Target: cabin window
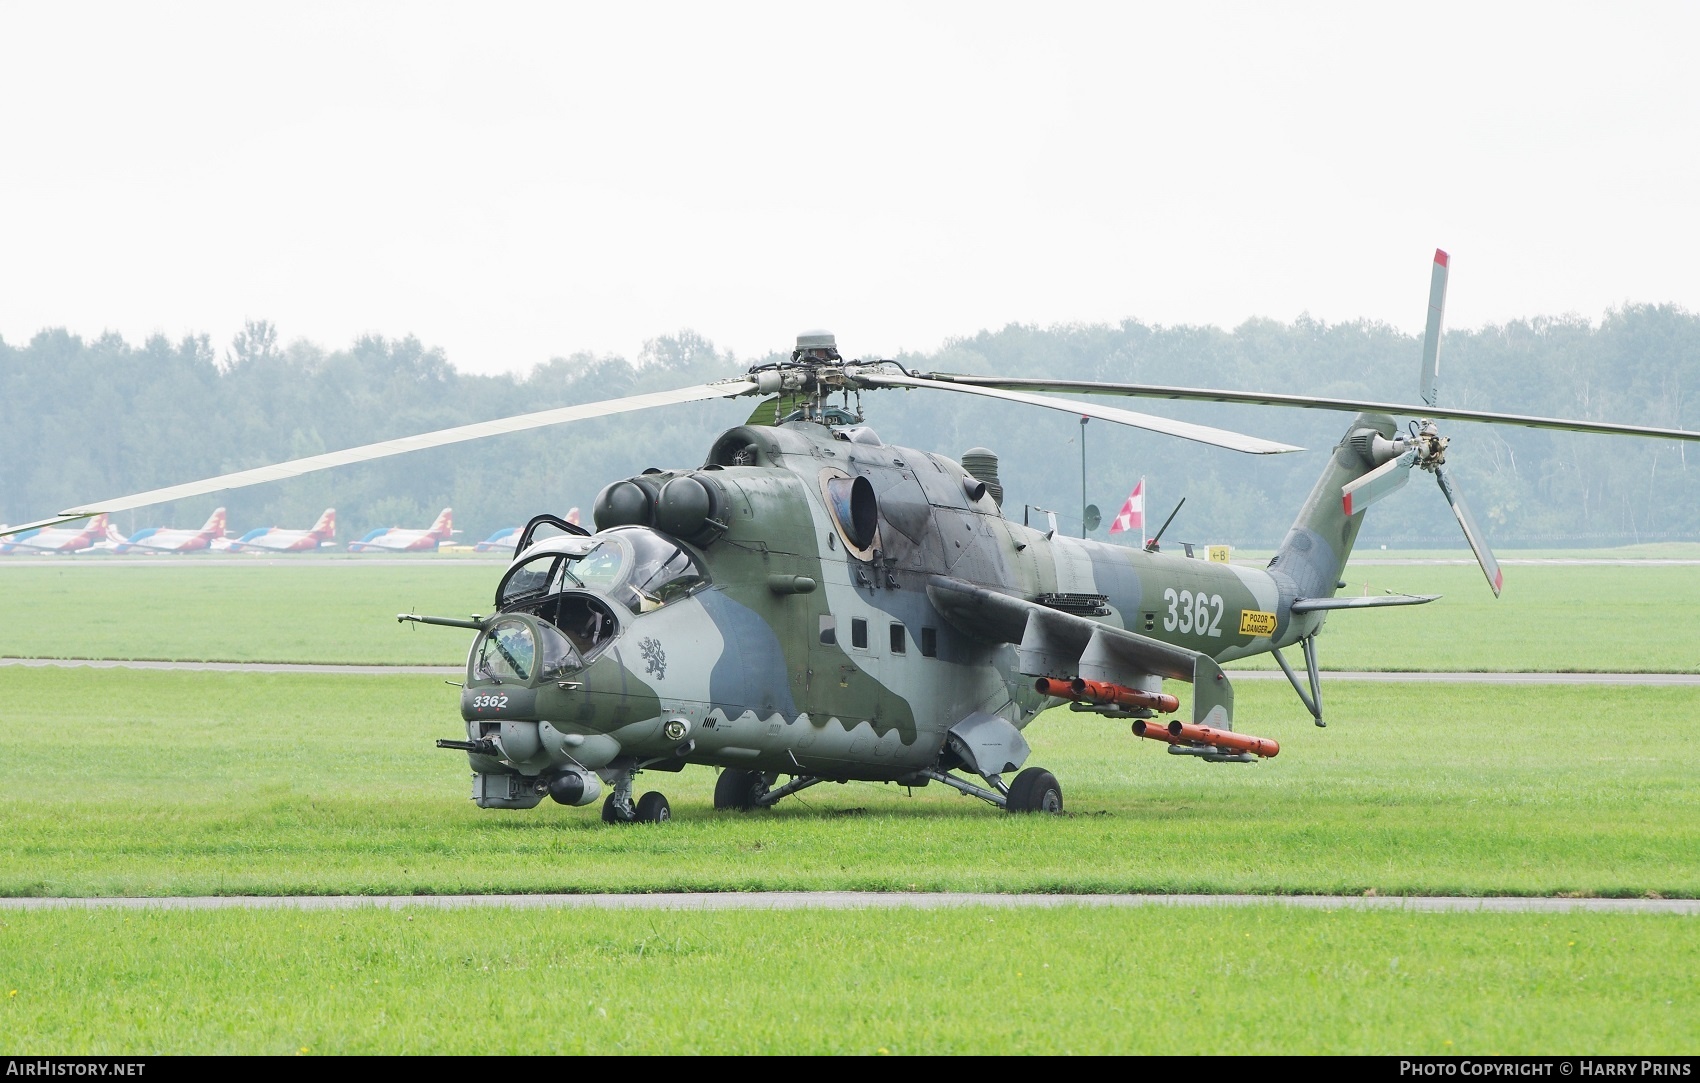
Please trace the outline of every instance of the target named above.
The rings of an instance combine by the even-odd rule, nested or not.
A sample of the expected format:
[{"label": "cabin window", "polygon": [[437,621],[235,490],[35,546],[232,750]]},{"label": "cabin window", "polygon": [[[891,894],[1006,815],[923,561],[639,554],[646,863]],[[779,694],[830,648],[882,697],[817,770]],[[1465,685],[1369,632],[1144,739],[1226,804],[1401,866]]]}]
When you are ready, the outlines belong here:
[{"label": "cabin window", "polygon": [[852,618],[851,624],[852,640],[852,647],[865,649],[868,645],[868,625],[866,620],[859,618]]},{"label": "cabin window", "polygon": [[833,615],[822,615],[819,619],[819,634],[820,642],[825,645],[836,645],[836,621]]},{"label": "cabin window", "polygon": [[936,629],[932,627],[923,627],[921,631],[921,654],[926,657],[937,657],[937,636]]},{"label": "cabin window", "polygon": [[894,654],[906,654],[906,646],[905,627],[900,623],[893,623],[890,627],[890,651]]}]

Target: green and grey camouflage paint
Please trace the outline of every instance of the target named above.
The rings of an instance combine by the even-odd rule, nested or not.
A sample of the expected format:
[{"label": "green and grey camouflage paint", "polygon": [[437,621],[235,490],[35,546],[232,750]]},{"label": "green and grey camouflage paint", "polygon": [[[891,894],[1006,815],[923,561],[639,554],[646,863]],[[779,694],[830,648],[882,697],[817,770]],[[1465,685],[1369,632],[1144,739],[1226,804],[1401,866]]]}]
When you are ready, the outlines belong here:
[{"label": "green and grey camouflage paint", "polygon": [[[471,741],[494,737],[500,755],[470,753],[477,800],[486,807],[532,807],[550,774],[573,769],[603,774],[707,764],[837,780],[925,781],[916,772],[953,764],[949,732],[970,717],[991,716],[1018,730],[1053,701],[1033,691],[1033,677],[1081,675],[1156,690],[1165,677],[1197,683],[1194,721],[1232,728],[1232,693],[1217,664],[1293,643],[1317,631],[1325,612],[1293,613],[1295,599],[1331,597],[1363,517],[1343,514],[1340,487],[1373,466],[1344,438],[1268,568],[1254,569],[1063,537],[1008,521],[985,485],[945,456],[882,443],[868,428],[796,422],[747,426],[723,433],[699,470],[656,471],[629,480],[628,501],[598,498],[598,537],[670,518],[658,495],[675,478],[695,478],[712,504],[672,536],[708,571],[708,582],[685,596],[641,613],[592,590],[618,626],[578,669],[516,682],[481,673],[477,659],[494,614],[470,654],[461,707]],[[1394,432],[1391,418],[1360,414],[1349,431]],[[508,614],[543,632],[536,606],[521,605]],[[1080,598],[1100,601],[1081,613]]]}]

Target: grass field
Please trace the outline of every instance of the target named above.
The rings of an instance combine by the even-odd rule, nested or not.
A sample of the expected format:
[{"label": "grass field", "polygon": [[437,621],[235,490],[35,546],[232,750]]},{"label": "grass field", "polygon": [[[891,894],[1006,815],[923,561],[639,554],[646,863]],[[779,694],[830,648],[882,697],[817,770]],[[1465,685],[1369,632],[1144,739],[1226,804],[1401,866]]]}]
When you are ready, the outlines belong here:
[{"label": "grass field", "polygon": [[1332,726],[1317,731],[1284,685],[1242,685],[1237,707],[1243,729],[1282,741],[1280,757],[1254,765],[1208,765],[1176,758],[1130,736],[1124,724],[1057,711],[1028,728],[1034,759],[1062,779],[1071,817],[1011,817],[937,785],[912,792],[869,783],[818,787],[769,811],[741,816],[711,811],[712,769],[642,776],[639,788],[667,792],[677,819],[662,828],[607,829],[593,809],[545,805],[527,812],[479,811],[468,801],[465,759],[431,747],[432,738],[460,731],[454,690],[429,677],[287,676],[100,670],[10,670],[0,726],[0,893],[12,895],[546,892],[800,888],[1178,892],[1700,895],[1699,689],[1459,686],[1413,689],[1339,681],[1331,690]]},{"label": "grass field", "polygon": [[412,911],[156,913],[68,912],[0,914],[0,1026],[8,1051],[79,1053],[970,1053],[1137,1053],[1684,1054],[1700,1046],[1700,922],[1684,917],[1404,914],[1175,907],[1140,910],[722,913]]},{"label": "grass field", "polygon": [[[404,609],[452,616],[487,611],[502,565],[492,561],[447,560],[376,566],[347,561],[268,565],[203,560],[151,564],[82,561],[62,567],[8,566],[0,559],[0,656],[381,664],[460,664],[469,639],[458,631],[397,624],[393,616]],[[1424,606],[1335,614],[1319,641],[1321,663],[1327,669],[1700,672],[1700,568],[1681,566],[1518,566],[1508,570],[1505,596],[1494,600],[1474,565],[1367,565],[1348,567],[1346,593],[1441,593],[1443,600]],[[1267,657],[1233,663],[1246,668],[1272,668]]]},{"label": "grass field", "polygon": [[[0,895],[524,892],[831,888],[945,890],[1700,896],[1700,688],[1326,685],[1329,729],[1317,731],[1284,683],[1241,682],[1235,711],[1241,729],[1280,740],[1282,755],[1251,767],[1178,761],[1112,722],[1057,712],[1028,728],[1036,762],[1062,778],[1070,816],[1013,818],[938,787],[822,786],[763,814],[714,814],[708,768],[640,778],[671,797],[677,819],[662,827],[605,828],[592,808],[481,812],[468,801],[465,759],[430,747],[433,737],[460,735],[455,691],[432,677],[262,675],[1,668]],[[1183,908],[1152,910],[741,913],[491,912],[0,913],[0,1029],[9,1053],[252,1052],[1054,1052],[1687,1053],[1700,1041],[1700,921],[1656,916],[1339,913]],[[8,567],[0,561],[0,654],[456,665],[466,642],[457,632],[397,627],[395,611],[483,612],[498,570],[480,562],[412,565]],[[1349,591],[1445,592],[1434,606],[1335,616],[1321,643],[1325,665],[1340,668],[1696,671],[1696,568],[1515,566],[1495,603],[1474,567],[1372,565],[1348,570]]]},{"label": "grass field", "polygon": [[119,560],[54,567],[0,565],[0,656],[375,664],[457,664],[464,661],[470,637],[454,631],[398,624],[394,618],[402,610],[453,616],[488,612],[504,564],[496,560],[422,560],[415,564],[362,565],[352,560],[262,564],[207,559],[138,564]]}]

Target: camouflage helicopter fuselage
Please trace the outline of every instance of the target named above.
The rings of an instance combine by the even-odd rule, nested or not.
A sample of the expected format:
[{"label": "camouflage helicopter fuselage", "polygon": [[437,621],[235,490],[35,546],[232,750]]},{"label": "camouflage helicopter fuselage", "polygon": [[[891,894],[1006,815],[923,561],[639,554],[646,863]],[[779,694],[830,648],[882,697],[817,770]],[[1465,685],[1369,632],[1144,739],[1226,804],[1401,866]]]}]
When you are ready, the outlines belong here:
[{"label": "camouflage helicopter fuselage", "polygon": [[[810,780],[945,781],[991,800],[993,793],[940,776],[965,768],[1007,793],[999,775],[1020,767],[1028,750],[1018,731],[1054,700],[1036,691],[1034,677],[1110,679],[1126,687],[1157,690],[1165,678],[1194,682],[1193,722],[1232,730],[1232,691],[1216,664],[1305,640],[1326,615],[1294,603],[1330,597],[1362,518],[1342,513],[1339,486],[1377,465],[1347,435],[1269,568],[1257,569],[1069,538],[1005,519],[997,486],[942,455],[884,444],[867,427],[797,422],[739,427],[722,434],[701,469],[650,472],[606,487],[596,504],[597,535],[535,543],[520,552],[498,591],[498,612],[478,621],[461,700],[469,741],[443,743],[469,751],[476,800],[483,807],[532,808],[547,793],[568,804],[588,804],[607,780],[628,805],[631,773],[703,764]],[[1351,431],[1392,434],[1392,419],[1362,414]],[[669,567],[659,588],[637,582],[645,567]]]}]

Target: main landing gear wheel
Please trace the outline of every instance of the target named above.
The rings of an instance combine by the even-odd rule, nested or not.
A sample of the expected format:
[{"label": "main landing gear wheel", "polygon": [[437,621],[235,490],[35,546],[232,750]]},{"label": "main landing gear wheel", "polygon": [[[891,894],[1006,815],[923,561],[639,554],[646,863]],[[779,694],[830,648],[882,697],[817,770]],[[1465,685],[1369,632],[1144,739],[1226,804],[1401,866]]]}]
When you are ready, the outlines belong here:
[{"label": "main landing gear wheel", "polygon": [[670,804],[661,792],[652,791],[645,793],[635,804],[635,821],[641,823],[662,823],[671,820]]},{"label": "main landing gear wheel", "polygon": [[1063,800],[1061,787],[1054,775],[1048,771],[1037,767],[1030,767],[1019,773],[1010,786],[1007,797],[1006,810],[1012,812],[1036,812],[1061,813],[1063,809]]},{"label": "main landing gear wheel", "polygon": [[761,772],[745,769],[729,768],[722,771],[716,783],[714,794],[714,809],[748,811],[762,806],[762,802],[769,792],[769,785]]}]

